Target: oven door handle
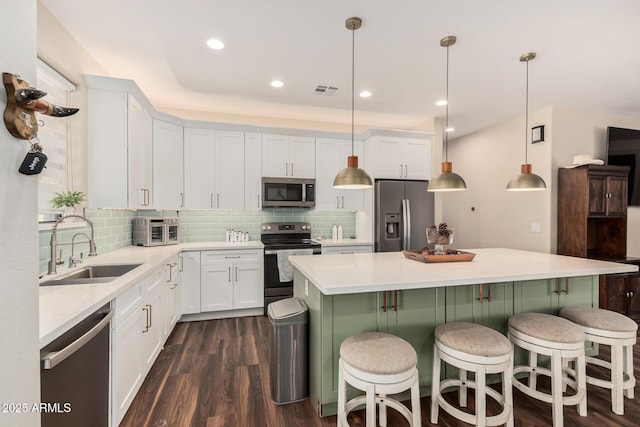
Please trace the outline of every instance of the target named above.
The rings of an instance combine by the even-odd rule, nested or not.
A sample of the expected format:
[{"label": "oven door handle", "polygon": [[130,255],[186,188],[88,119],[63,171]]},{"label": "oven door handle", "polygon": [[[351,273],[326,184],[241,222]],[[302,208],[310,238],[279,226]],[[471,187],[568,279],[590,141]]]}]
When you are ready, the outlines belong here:
[{"label": "oven door handle", "polygon": [[[280,251],[276,250],[265,250],[264,253],[266,255],[278,255],[276,254]],[[313,249],[313,255],[316,255],[321,253],[320,250],[316,250],[316,248],[310,248],[308,249]],[[285,250],[287,249],[282,249]]]}]

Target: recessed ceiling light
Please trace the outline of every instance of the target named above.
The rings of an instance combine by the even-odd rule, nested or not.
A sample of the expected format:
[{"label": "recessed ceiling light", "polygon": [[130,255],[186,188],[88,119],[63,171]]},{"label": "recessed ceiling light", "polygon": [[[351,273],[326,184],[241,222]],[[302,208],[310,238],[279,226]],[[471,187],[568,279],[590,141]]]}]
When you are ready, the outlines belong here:
[{"label": "recessed ceiling light", "polygon": [[220,50],[224,48],[224,44],[222,41],[215,39],[208,39],[206,43],[209,48],[216,50]]},{"label": "recessed ceiling light", "polygon": [[440,100],[438,101],[437,101],[435,105],[438,106],[444,106],[448,104],[447,100]]},{"label": "recessed ceiling light", "polygon": [[372,93],[369,91],[364,91],[360,92],[359,96],[363,98],[367,98],[372,96]]},{"label": "recessed ceiling light", "polygon": [[446,127],[445,132],[453,132],[455,129],[451,127],[447,128]]},{"label": "recessed ceiling light", "polygon": [[284,86],[284,83],[282,81],[278,80],[272,80],[270,84],[272,87],[279,88]]}]

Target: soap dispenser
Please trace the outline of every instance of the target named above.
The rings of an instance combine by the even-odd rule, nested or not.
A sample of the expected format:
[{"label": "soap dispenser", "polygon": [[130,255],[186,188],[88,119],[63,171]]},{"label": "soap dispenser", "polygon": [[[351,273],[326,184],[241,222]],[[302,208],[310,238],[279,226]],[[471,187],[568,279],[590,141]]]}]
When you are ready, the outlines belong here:
[{"label": "soap dispenser", "polygon": [[338,238],[338,230],[336,225],[334,224],[332,227],[332,240],[337,240]]},{"label": "soap dispenser", "polygon": [[338,227],[337,232],[337,237],[338,241],[342,241],[343,237],[343,229],[341,223]]}]

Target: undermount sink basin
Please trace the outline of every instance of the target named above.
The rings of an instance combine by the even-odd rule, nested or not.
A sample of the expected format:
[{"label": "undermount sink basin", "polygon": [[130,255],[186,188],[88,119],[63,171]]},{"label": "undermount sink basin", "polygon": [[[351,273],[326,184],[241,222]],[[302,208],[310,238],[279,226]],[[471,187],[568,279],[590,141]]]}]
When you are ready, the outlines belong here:
[{"label": "undermount sink basin", "polygon": [[40,286],[69,285],[76,284],[107,283],[112,281],[141,265],[142,264],[111,264],[109,265],[94,265],[85,267],[57,279],[48,280],[40,283]]}]

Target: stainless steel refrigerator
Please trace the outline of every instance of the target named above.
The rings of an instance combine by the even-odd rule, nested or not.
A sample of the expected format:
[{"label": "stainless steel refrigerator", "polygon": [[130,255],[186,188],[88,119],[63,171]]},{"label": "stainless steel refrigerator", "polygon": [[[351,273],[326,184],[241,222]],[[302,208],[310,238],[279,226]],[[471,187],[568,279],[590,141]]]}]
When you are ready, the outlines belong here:
[{"label": "stainless steel refrigerator", "polygon": [[384,252],[399,251],[405,249],[418,250],[426,246],[426,228],[434,222],[434,201],[433,194],[427,191],[428,181],[377,180],[375,184],[375,252]]}]

